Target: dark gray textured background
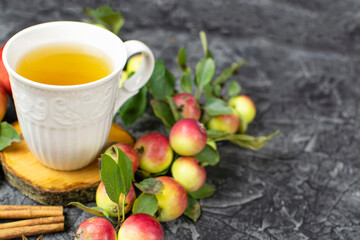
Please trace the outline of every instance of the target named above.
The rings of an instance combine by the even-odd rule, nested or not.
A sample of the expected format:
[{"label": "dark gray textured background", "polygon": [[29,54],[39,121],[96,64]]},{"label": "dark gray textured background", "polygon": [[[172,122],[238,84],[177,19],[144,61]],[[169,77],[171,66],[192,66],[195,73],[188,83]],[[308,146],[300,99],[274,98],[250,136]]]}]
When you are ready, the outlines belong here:
[{"label": "dark gray textured background", "polygon": [[[249,129],[249,133],[257,136],[266,135],[277,129],[282,131],[260,151],[249,151],[224,142],[220,147],[221,161],[217,167],[207,168],[208,181],[218,189],[214,196],[201,201],[203,213],[196,225],[185,217],[163,224],[166,239],[281,239],[286,240],[309,239],[360,239],[360,196],[359,175],[360,165],[359,98],[360,90],[358,77],[360,69],[360,1],[354,0],[331,1],[325,0],[242,0],[231,1],[211,0],[194,1],[190,0],[122,1],[22,1],[0,0],[0,43],[2,44],[17,31],[34,24],[54,20],[82,20],[82,7],[89,6],[95,8],[107,2],[123,13],[126,23],[120,34],[123,40],[138,39],[149,45],[157,59],[165,61],[166,66],[179,77],[175,57],[181,45],[187,47],[189,63],[192,67],[203,54],[197,32],[203,30],[207,31],[210,48],[214,54],[218,73],[233,62],[243,59],[249,62],[234,79],[242,85],[243,91],[254,99],[259,113]],[[46,236],[45,239],[71,239],[79,224],[90,215],[73,208],[66,208],[66,232]],[[35,204],[8,185],[0,176],[0,204]],[[127,130],[137,137],[144,133],[155,130],[157,123],[147,112],[142,119]],[[8,113],[7,119],[12,119]]]}]

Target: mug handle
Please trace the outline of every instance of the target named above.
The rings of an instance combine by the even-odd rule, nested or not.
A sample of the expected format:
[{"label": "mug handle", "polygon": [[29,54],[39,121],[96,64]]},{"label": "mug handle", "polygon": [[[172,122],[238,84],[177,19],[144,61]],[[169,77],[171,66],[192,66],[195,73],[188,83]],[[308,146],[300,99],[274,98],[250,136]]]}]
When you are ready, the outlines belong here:
[{"label": "mug handle", "polygon": [[114,116],[123,103],[131,97],[138,93],[140,88],[144,86],[151,76],[154,68],[155,60],[152,51],[143,43],[139,41],[135,40],[131,40],[124,42],[127,52],[127,59],[136,54],[140,53],[144,54],[140,68],[128,79],[123,83],[122,87],[118,89],[116,94]]}]

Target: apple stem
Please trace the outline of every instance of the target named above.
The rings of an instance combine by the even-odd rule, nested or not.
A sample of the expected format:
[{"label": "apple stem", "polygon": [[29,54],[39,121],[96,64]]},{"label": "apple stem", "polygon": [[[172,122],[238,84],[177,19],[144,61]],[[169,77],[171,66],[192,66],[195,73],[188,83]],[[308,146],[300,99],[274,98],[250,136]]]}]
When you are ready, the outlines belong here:
[{"label": "apple stem", "polygon": [[117,223],[109,217],[106,217],[107,221],[108,220],[114,225]]},{"label": "apple stem", "polygon": [[120,227],[120,221],[121,223],[120,219],[121,221],[120,210],[120,206],[118,202],[117,207],[118,218],[117,221],[117,226],[114,228],[117,229]]},{"label": "apple stem", "polygon": [[125,197],[126,199],[125,195],[123,198],[122,205],[122,221],[121,222],[125,221]]}]

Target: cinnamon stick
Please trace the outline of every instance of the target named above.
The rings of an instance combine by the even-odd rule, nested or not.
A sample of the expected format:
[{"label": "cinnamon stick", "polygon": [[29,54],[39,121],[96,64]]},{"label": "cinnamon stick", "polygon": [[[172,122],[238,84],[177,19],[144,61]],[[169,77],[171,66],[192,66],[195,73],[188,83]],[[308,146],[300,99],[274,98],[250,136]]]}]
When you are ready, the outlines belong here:
[{"label": "cinnamon stick", "polygon": [[15,210],[29,210],[27,209],[36,210],[59,210],[61,207],[61,212],[63,208],[62,206],[49,206],[31,205],[0,205],[0,211]]},{"label": "cinnamon stick", "polygon": [[32,236],[42,234],[57,232],[64,231],[64,223],[62,222],[63,223],[42,224],[41,225],[27,226],[18,227],[5,229],[0,229],[0,239],[9,239],[21,237],[23,235],[28,236]]},{"label": "cinnamon stick", "polygon": [[61,206],[25,206],[7,205],[4,205],[0,206],[0,219],[22,219],[37,218],[55,216],[59,216],[63,215],[63,207]]},{"label": "cinnamon stick", "polygon": [[13,222],[5,223],[0,224],[0,230],[2,229],[17,228],[15,227],[31,226],[44,224],[57,223],[63,223],[64,221],[64,216],[56,216],[54,217],[36,218],[35,219],[23,220]]}]

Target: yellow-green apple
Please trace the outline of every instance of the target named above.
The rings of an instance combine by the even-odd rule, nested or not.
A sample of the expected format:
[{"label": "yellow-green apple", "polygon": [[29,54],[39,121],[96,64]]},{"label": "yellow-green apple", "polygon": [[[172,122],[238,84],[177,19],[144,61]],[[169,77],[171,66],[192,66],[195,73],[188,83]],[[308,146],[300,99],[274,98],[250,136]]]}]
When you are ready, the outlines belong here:
[{"label": "yellow-green apple", "polygon": [[132,164],[133,173],[135,173],[138,167],[139,163],[139,158],[138,154],[135,150],[134,148],[129,145],[122,143],[116,143],[109,147],[105,152],[105,154],[109,156],[115,160],[117,163],[118,157],[116,147],[123,151],[126,156],[131,160]]},{"label": "yellow-green apple", "polygon": [[205,182],[206,178],[206,172],[204,168],[198,164],[198,160],[196,158],[192,157],[181,157],[177,159],[176,159],[172,165],[171,170],[171,171],[173,178],[183,186],[187,192],[192,192],[196,191],[202,187]]},{"label": "yellow-green apple", "polygon": [[218,130],[225,133],[229,133],[233,134],[233,133],[237,132],[237,131],[239,127],[239,118],[236,114],[232,113],[230,114],[224,114],[211,117],[207,124],[207,129],[214,130]]},{"label": "yellow-green apple", "polygon": [[5,91],[1,86],[0,89],[0,121],[4,118],[7,108],[7,95]]},{"label": "yellow-green apple", "polygon": [[119,88],[121,88],[124,82],[128,79],[128,75],[129,75],[127,71],[125,70],[123,70],[122,73],[119,83]]},{"label": "yellow-green apple", "polygon": [[129,74],[133,72],[135,72],[140,68],[142,61],[143,57],[142,54],[138,54],[133,56],[129,59],[129,60],[127,64],[127,69],[126,69]]},{"label": "yellow-green apple", "polygon": [[178,182],[172,178],[167,176],[162,176],[155,178],[162,182],[163,186],[160,193],[155,194],[158,204],[157,219],[162,222],[172,221],[182,215],[185,210],[187,206],[187,194],[183,186]]},{"label": "yellow-green apple", "polygon": [[2,86],[9,95],[12,96],[11,86],[10,85],[9,76],[7,71],[5,67],[2,59],[3,51],[5,45],[3,45],[0,50],[0,86]]},{"label": "yellow-green apple", "polygon": [[256,108],[254,103],[248,96],[244,95],[239,95],[231,98],[228,102],[228,104],[240,118],[244,118],[245,120],[248,124],[252,122],[255,117],[256,113]]},{"label": "yellow-green apple", "polygon": [[116,240],[116,233],[114,228],[110,222],[104,218],[98,217],[93,217],[82,222],[78,228],[76,233],[74,237],[74,240],[100,240],[98,239],[107,240]]},{"label": "yellow-green apple", "polygon": [[195,97],[190,94],[186,93],[178,93],[180,94],[176,94],[173,98],[173,100],[182,116],[185,118],[193,118],[191,119],[199,120],[201,116],[201,113],[200,106]]},{"label": "yellow-green apple", "polygon": [[164,240],[164,233],[161,225],[153,216],[143,213],[139,213],[132,215],[125,220],[122,224],[120,229],[118,233],[118,240]]},{"label": "yellow-green apple", "polygon": [[144,135],[137,140],[134,147],[138,153],[139,157],[139,168],[146,171],[150,173],[158,173],[168,168],[172,162],[173,158],[173,150],[172,150],[168,139],[163,135],[159,133],[153,132]]},{"label": "yellow-green apple", "polygon": [[[109,213],[109,215],[113,217],[117,217],[118,215],[118,211],[117,204],[114,202],[109,198],[104,185],[101,181],[96,192],[96,203],[98,207],[103,209],[104,210]],[[126,196],[125,201],[125,206],[124,210],[125,214],[129,212],[131,209],[136,197],[135,191],[133,186],[132,184],[129,192]],[[122,209],[119,209],[120,213],[122,212]]]},{"label": "yellow-green apple", "polygon": [[202,151],[206,144],[207,138],[206,130],[202,123],[198,121],[193,119],[186,118],[180,120],[173,125],[170,131],[169,136],[170,144],[174,151],[180,155],[185,156],[192,156]]}]

